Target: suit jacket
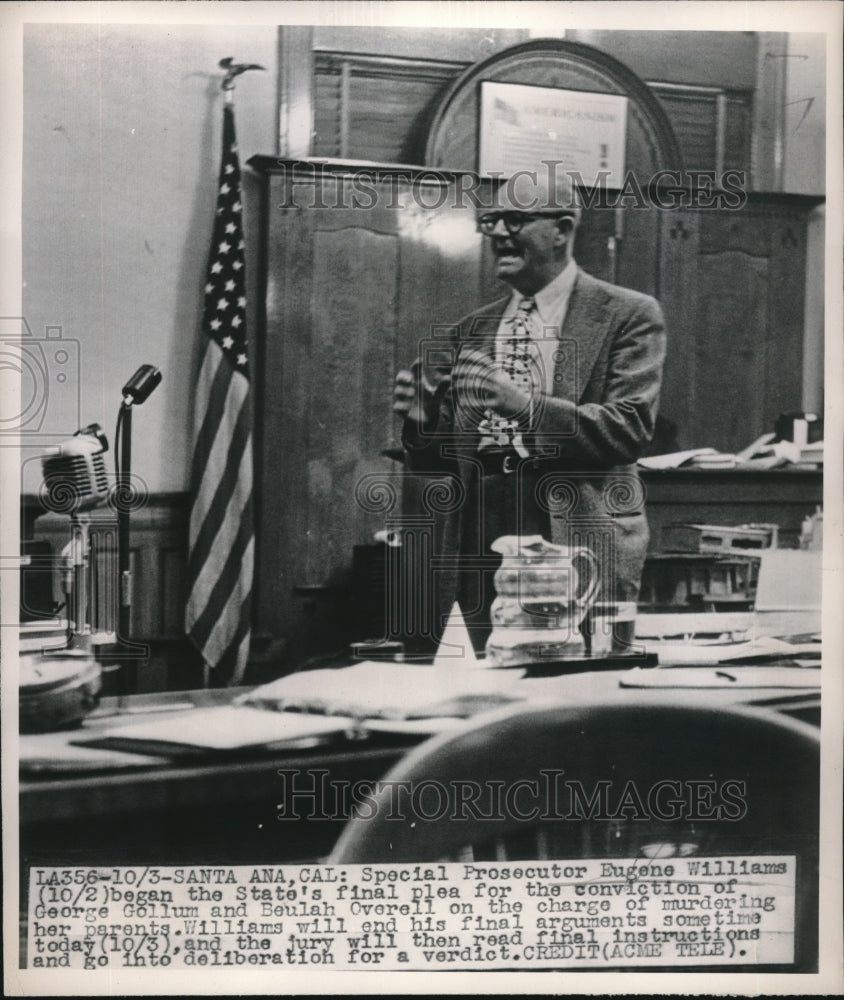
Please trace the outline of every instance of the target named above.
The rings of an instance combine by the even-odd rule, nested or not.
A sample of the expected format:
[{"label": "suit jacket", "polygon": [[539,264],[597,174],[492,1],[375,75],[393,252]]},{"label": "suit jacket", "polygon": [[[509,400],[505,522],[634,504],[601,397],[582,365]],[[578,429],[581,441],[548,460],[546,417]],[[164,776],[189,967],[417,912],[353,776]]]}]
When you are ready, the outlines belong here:
[{"label": "suit jacket", "polygon": [[[535,406],[533,432],[524,435],[531,457],[517,463],[521,489],[539,497],[549,519],[547,538],[561,544],[586,543],[600,560],[604,600],[636,600],[648,539],[643,490],[634,465],[654,433],[665,351],[665,333],[661,309],[653,297],[603,282],[579,269],[559,336],[552,394],[541,397]],[[490,498],[480,496],[477,486],[482,474],[478,454],[477,414],[468,415],[450,389],[442,397],[436,426],[422,431],[407,421],[403,434],[408,469],[454,477],[455,502],[436,504],[436,554],[446,557],[480,555],[463,551],[466,519],[484,515],[475,505],[476,498],[489,505]],[[500,320],[509,296],[485,306],[461,320],[452,330],[453,358],[465,347],[493,354]],[[438,576],[436,605],[440,616],[447,615],[458,589],[458,574],[464,570],[457,558],[449,568],[447,558]]]}]

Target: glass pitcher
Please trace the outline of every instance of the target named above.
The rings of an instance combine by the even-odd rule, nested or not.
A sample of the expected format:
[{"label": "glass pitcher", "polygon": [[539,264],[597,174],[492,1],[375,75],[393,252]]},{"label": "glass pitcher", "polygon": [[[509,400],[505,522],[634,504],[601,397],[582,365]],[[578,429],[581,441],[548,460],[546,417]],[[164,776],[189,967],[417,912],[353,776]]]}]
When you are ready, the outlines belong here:
[{"label": "glass pitcher", "polygon": [[539,535],[527,536],[501,536],[490,546],[503,557],[494,579],[496,595],[491,608],[492,631],[486,645],[486,662],[488,666],[505,666],[584,655],[584,647],[579,626],[595,599],[600,584],[597,559],[588,548],[553,544]]}]

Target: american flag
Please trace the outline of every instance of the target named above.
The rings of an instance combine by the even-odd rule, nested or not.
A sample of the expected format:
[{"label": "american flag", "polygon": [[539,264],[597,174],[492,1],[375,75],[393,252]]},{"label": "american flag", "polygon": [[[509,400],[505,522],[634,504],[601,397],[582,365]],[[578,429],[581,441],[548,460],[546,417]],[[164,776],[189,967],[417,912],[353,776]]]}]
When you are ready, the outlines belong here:
[{"label": "american flag", "polygon": [[214,230],[205,287],[202,327],[205,352],[195,392],[194,448],[191,481],[193,499],[189,530],[188,597],[185,629],[207,665],[216,671],[220,679],[233,684],[241,681],[249,652],[254,548],[252,444],[252,411],[246,329],[245,265],[240,176],[232,105],[224,106],[222,154]]}]

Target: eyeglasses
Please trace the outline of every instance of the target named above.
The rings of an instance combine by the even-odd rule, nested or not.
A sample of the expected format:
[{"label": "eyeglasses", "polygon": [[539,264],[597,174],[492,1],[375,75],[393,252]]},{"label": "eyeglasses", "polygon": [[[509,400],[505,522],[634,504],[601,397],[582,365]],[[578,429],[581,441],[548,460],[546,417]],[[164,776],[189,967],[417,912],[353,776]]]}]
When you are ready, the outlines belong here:
[{"label": "eyeglasses", "polygon": [[513,235],[517,234],[527,222],[540,218],[556,218],[573,217],[573,213],[556,210],[549,210],[529,213],[517,211],[506,211],[485,214],[477,218],[477,230],[485,235],[492,235],[499,221],[503,221],[508,234]]}]

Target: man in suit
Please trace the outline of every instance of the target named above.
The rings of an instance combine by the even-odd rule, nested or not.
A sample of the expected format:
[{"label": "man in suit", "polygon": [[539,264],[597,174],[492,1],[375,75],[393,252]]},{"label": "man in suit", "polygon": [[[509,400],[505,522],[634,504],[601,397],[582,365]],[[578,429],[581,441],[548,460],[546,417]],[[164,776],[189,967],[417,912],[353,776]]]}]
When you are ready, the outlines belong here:
[{"label": "man in suit", "polygon": [[[453,601],[458,599],[476,648],[481,649],[490,630],[489,610],[494,594],[492,577],[498,562],[489,545],[502,534],[539,535],[558,544],[586,544],[598,558],[602,578],[601,603],[620,607],[636,601],[648,538],[642,491],[634,466],[654,433],[666,338],[660,308],[654,298],[598,280],[579,269],[572,254],[581,209],[565,172],[520,173],[497,188],[492,206],[478,211],[478,228],[492,243],[497,277],[510,286],[511,293],[459,321],[447,340],[427,345],[411,370],[397,373],[393,409],[402,419],[407,469],[442,476],[453,501],[436,505],[434,542],[434,637],[440,631]],[[615,648],[632,640],[632,622],[626,634],[616,631]]]}]

